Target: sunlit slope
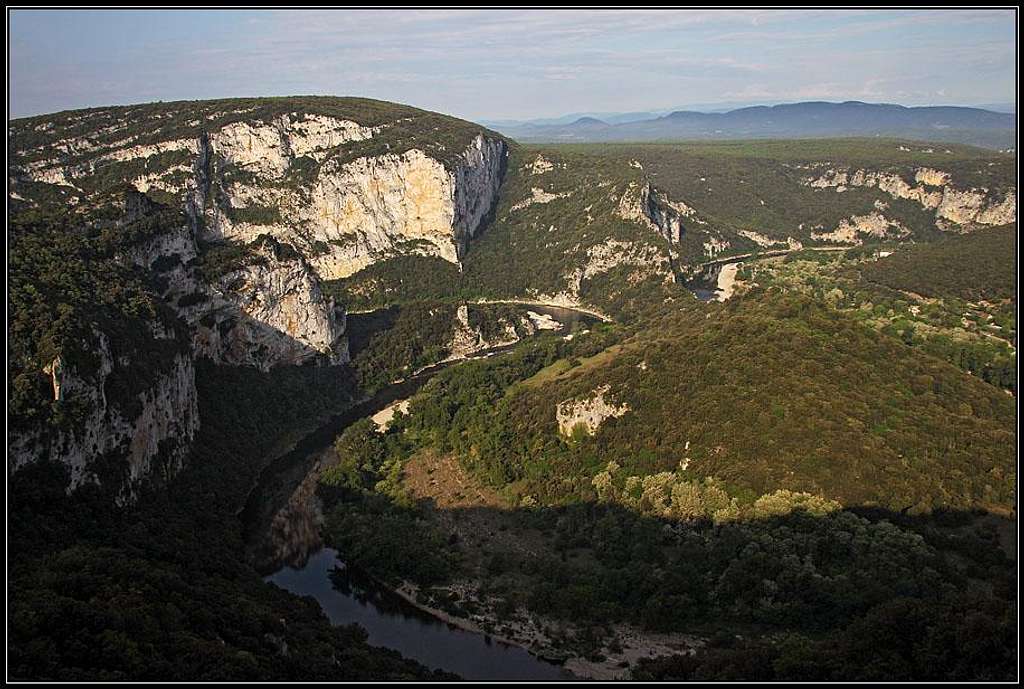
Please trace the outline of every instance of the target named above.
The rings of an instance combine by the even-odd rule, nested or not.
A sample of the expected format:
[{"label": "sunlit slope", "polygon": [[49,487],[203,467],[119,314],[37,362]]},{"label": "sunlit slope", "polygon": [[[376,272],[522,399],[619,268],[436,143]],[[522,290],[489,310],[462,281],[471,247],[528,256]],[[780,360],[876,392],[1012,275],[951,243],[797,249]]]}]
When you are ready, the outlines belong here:
[{"label": "sunlit slope", "polygon": [[[681,480],[719,479],[741,504],[779,489],[808,492],[849,505],[876,505],[898,510],[949,507],[1009,508],[1013,503],[1015,426],[1014,398],[940,361],[804,298],[760,295],[717,306],[682,309],[655,322],[621,344],[588,358],[560,362],[511,389],[488,415],[462,411],[449,434],[461,434],[457,443],[473,467],[496,482],[520,483],[521,490],[552,500],[596,496],[592,480],[611,461],[621,466],[617,480],[672,471]],[[580,409],[578,426],[562,419],[572,402]],[[587,418],[599,420],[586,432]]]}]

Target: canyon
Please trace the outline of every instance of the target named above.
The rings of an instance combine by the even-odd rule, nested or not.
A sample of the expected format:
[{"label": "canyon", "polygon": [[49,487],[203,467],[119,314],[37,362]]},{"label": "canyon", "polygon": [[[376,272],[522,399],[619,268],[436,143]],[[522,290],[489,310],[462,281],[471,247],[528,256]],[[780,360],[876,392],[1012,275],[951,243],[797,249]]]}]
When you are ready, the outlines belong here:
[{"label": "canyon", "polygon": [[[654,657],[745,647],[713,636],[725,616],[770,645],[773,633],[812,634],[816,595],[855,623],[909,580],[925,601],[973,576],[914,520],[942,510],[1006,512],[1015,476],[1009,453],[1016,327],[1004,264],[1017,213],[1013,155],[952,146],[939,152],[903,140],[530,147],[469,122],[409,107],[358,98],[301,97],[165,103],[68,112],[11,121],[8,236],[12,260],[8,470],[22,497],[21,534],[63,512],[80,525],[44,531],[48,546],[32,566],[64,575],[22,577],[59,611],[117,610],[120,590],[137,586],[133,562],[159,563],[175,572],[170,591],[198,582],[193,598],[231,621],[188,610],[196,635],[168,654],[184,658],[194,642],[218,661],[317,677],[345,676],[337,647],[358,648],[373,675],[385,665],[355,632],[320,619],[342,592],[346,611],[397,592],[435,618],[518,643],[585,676],[625,678],[644,672]],[[458,647],[550,679],[564,674],[520,649],[483,651],[476,635]],[[947,248],[976,257],[949,276],[939,296],[903,303],[933,276],[922,265],[948,266]],[[25,667],[43,664],[31,640],[64,628],[53,619],[18,616]],[[443,638],[448,632],[403,618],[400,628]],[[299,594],[314,592],[321,607],[260,583],[261,576]],[[73,527],[118,554],[78,547]],[[452,662],[442,668],[475,674],[479,664]],[[117,636],[124,657],[147,657]],[[110,601],[89,588],[109,579]],[[1003,562],[990,554],[985,566],[997,577]],[[224,631],[245,619],[243,637]]]}]

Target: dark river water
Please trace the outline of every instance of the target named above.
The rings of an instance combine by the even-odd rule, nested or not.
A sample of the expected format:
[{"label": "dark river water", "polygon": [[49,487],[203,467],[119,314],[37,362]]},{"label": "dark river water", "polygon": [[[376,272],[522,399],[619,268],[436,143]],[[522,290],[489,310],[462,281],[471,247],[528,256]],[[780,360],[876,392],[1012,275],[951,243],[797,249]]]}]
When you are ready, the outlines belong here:
[{"label": "dark river water", "polygon": [[[468,680],[572,680],[572,676],[559,665],[540,659],[520,647],[503,644],[481,634],[462,630],[422,611],[373,580],[345,567],[341,554],[322,545],[319,534],[319,506],[314,489],[321,462],[329,459],[333,442],[345,427],[364,417],[373,415],[393,402],[410,397],[432,377],[452,364],[439,364],[381,390],[371,398],[330,419],[327,423],[298,442],[294,449],[265,468],[240,514],[252,561],[268,582],[301,596],[313,596],[334,625],[357,623],[367,630],[370,644],[394,649],[428,667],[453,672]],[[568,333],[575,324],[591,325],[597,320],[592,316],[567,309],[527,305],[527,309],[554,317]],[[477,355],[491,355],[508,347]]]},{"label": "dark river water", "polygon": [[453,672],[468,680],[571,680],[571,675],[558,665],[537,658],[521,647],[505,645],[484,635],[459,629],[419,610],[392,592],[367,579],[345,569],[335,550],[325,547],[316,552],[299,568],[286,566],[264,579],[294,593],[314,597],[334,624],[359,624],[367,630],[369,644],[391,648],[429,667]]}]

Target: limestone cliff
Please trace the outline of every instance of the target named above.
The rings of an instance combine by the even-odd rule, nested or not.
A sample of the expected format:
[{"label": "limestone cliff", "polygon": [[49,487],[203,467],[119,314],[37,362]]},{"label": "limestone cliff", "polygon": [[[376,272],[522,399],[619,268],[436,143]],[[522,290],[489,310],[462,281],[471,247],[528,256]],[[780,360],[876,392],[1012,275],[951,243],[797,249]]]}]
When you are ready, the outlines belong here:
[{"label": "limestone cliff", "polygon": [[[51,379],[54,402],[71,406],[68,413],[81,415],[56,428],[39,428],[29,432],[11,432],[8,448],[8,465],[14,470],[29,462],[44,458],[63,462],[70,470],[71,488],[102,478],[120,487],[119,500],[130,501],[141,481],[155,472],[162,478],[168,478],[180,469],[199,425],[193,358],[186,352],[175,353],[149,384],[130,383],[127,379],[138,376],[130,360],[114,355],[108,336],[95,330],[95,353],[98,362],[94,371],[83,371],[60,355],[42,369]],[[104,466],[105,459],[124,463]],[[115,466],[120,475],[110,476],[111,466]]]},{"label": "limestone cliff", "polygon": [[324,253],[312,256],[310,260],[324,279],[345,277],[387,256],[403,253],[437,256],[457,264],[468,240],[477,232],[496,200],[505,154],[504,143],[478,136],[462,154],[453,170],[416,149],[400,155],[390,154],[324,166],[309,193],[309,205],[298,209],[297,218],[303,229],[280,232],[283,237],[294,237],[298,242],[327,244]]},{"label": "limestone cliff", "polygon": [[279,365],[297,365],[315,358],[332,364],[348,362],[344,311],[337,307],[332,299],[324,295],[316,275],[304,258],[288,246],[265,237],[253,245],[243,265],[219,277],[210,287],[209,301],[192,313],[196,328],[195,345],[197,353],[223,363],[255,366],[264,370]]},{"label": "limestone cliff", "polygon": [[[124,347],[100,326],[84,340],[23,347],[29,377],[50,376],[53,398],[34,407],[52,409],[63,425],[55,432],[50,421],[12,433],[8,451],[12,469],[44,456],[64,462],[71,468],[73,487],[103,474],[96,469],[108,457],[126,459],[125,499],[157,465],[167,477],[181,465],[198,425],[194,359],[203,356],[217,363],[260,367],[348,361],[344,308],[324,293],[321,280],[346,276],[381,259],[404,253],[434,255],[458,264],[469,240],[482,229],[494,206],[505,169],[508,146],[500,136],[469,123],[404,106],[360,99],[304,98],[187,102],[79,111],[13,121],[10,126],[9,200],[18,212],[62,214],[70,232],[85,226],[115,246],[114,261],[136,273],[163,305],[133,347]],[[59,352],[66,346],[101,364],[84,369]],[[59,292],[52,294],[54,311],[64,307]]]},{"label": "limestone cliff", "polygon": [[950,173],[923,167],[915,169],[913,181],[909,182],[899,173],[860,169],[828,168],[821,175],[805,178],[804,183],[815,189],[832,189],[840,193],[851,187],[875,187],[896,199],[907,199],[934,213],[938,227],[945,230],[966,231],[982,226],[1010,224],[1016,221],[1016,188],[1011,188],[1000,194],[986,188],[959,188]]},{"label": "limestone cliff", "polygon": [[[291,247],[263,234],[246,249],[243,258],[230,270],[214,277],[196,267],[202,258],[194,227],[188,223],[165,227],[153,237],[126,250],[126,260],[154,272],[161,298],[191,327],[194,353],[220,363],[255,366],[265,370],[275,366],[296,364],[315,359],[328,363],[341,363],[348,360],[344,311],[323,294],[318,277],[306,260]],[[125,217],[140,218],[153,211],[155,205],[141,194],[128,192]]]},{"label": "limestone cliff", "polygon": [[346,277],[386,257],[401,254],[434,255],[458,264],[467,242],[477,232],[495,204],[508,150],[503,140],[478,134],[452,159],[444,162],[415,147],[400,153],[382,152],[377,155],[338,155],[348,142],[370,140],[377,130],[341,122],[324,122],[316,129],[305,128],[296,133],[297,123],[285,117],[263,126],[235,125],[210,135],[198,153],[202,168],[195,198],[205,238],[249,242],[266,233],[299,248],[323,280]]},{"label": "limestone cliff", "polygon": [[851,216],[847,219],[842,219],[834,229],[828,232],[822,231],[812,231],[812,239],[847,244],[862,244],[865,237],[880,239],[902,239],[910,234],[909,230],[897,220],[888,218],[877,210],[868,214]]}]

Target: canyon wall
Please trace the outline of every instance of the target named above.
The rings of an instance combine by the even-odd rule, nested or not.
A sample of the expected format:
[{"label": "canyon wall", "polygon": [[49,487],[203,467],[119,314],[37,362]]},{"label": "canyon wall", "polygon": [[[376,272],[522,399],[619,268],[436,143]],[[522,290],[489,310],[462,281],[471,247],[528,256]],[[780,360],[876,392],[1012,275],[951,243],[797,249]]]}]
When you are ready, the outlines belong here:
[{"label": "canyon wall", "polygon": [[[172,476],[183,462],[200,423],[196,404],[195,361],[200,356],[220,364],[253,366],[265,371],[276,366],[345,363],[349,358],[344,307],[326,294],[321,281],[347,276],[378,261],[404,254],[433,255],[458,264],[469,240],[481,230],[495,206],[509,150],[503,139],[467,123],[404,107],[343,99],[322,99],[313,112],[272,99],[235,107],[213,102],[156,107],[99,109],[17,121],[11,127],[10,200],[23,208],[68,214],[72,233],[84,228],[150,226],[137,237],[128,232],[116,260],[141,270],[178,325],[171,328],[154,318],[148,345],[117,355],[108,334],[96,327],[88,341],[99,367],[84,373],[62,356],[35,363],[39,374],[52,377],[54,408],[77,410],[69,426],[18,430],[9,441],[9,465],[13,470],[44,456],[68,465],[73,487],[100,477],[99,462],[109,456],[125,460],[124,499],[131,499],[135,486],[159,466],[161,475]],[[146,360],[147,375],[126,393],[110,400],[111,380],[133,375],[138,361]],[[352,110],[351,118],[325,112]],[[179,220],[167,222],[168,211],[179,213]]]}]

